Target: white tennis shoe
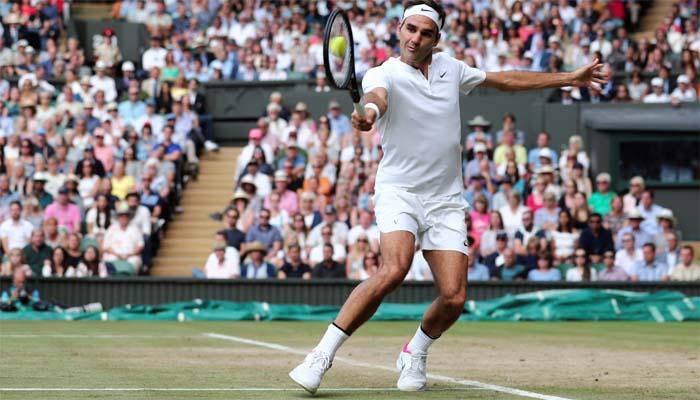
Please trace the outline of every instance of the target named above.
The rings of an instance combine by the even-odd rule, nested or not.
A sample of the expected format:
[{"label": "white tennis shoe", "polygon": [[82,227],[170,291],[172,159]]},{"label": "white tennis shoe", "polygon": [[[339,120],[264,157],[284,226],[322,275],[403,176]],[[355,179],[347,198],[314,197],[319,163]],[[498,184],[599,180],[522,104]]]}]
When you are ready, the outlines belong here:
[{"label": "white tennis shoe", "polygon": [[311,394],[315,394],[319,386],[324,375],[332,365],[329,354],[316,349],[307,355],[304,361],[289,373],[289,377]]},{"label": "white tennis shoe", "polygon": [[402,391],[420,391],[425,390],[427,381],[426,371],[427,353],[423,352],[419,353],[413,353],[408,350],[408,344],[405,344],[396,362],[397,369],[401,372],[397,384],[397,388]]}]

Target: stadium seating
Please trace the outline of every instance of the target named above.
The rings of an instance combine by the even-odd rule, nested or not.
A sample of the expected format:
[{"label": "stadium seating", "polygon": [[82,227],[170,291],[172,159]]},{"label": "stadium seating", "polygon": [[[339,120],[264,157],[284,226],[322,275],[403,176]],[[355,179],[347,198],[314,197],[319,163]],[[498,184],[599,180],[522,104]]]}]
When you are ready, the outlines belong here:
[{"label": "stadium seating", "polygon": [[[144,24],[151,38],[140,59],[126,59],[114,30],[106,29],[90,40],[91,58],[67,32],[70,7],[61,0],[49,0],[32,4],[0,3],[0,149],[0,235],[4,260],[1,273],[7,276],[19,268],[40,276],[102,276],[136,274],[282,278],[309,278],[320,263],[337,263],[338,272],[351,279],[365,279],[375,273],[381,261],[371,199],[373,179],[381,153],[377,131],[361,133],[352,129],[343,110],[331,103],[326,115],[310,115],[305,103],[289,104],[282,96],[272,95],[269,104],[260,104],[260,120],[242,150],[219,150],[200,84],[217,80],[261,81],[287,79],[313,79],[316,92],[329,90],[321,69],[322,28],[329,11],[325,2],[263,2],[257,9],[242,1],[120,1],[82,9],[83,15],[101,15],[110,10],[113,20]],[[604,250],[615,252],[609,275],[624,279],[673,279],[682,253],[673,212],[653,202],[653,192],[643,190],[644,179],[633,179],[634,193],[614,193],[609,175],[592,167],[579,137],[573,136],[565,151],[548,147],[546,134],[522,131],[505,111],[503,120],[487,121],[478,115],[462,115],[471,124],[464,145],[465,196],[475,208],[466,216],[474,252],[469,279],[532,279],[591,280],[604,271]],[[648,14],[665,18],[644,20],[645,2],[613,0],[505,1],[446,1],[447,18],[439,48],[470,65],[490,72],[516,69],[549,72],[573,70],[598,57],[616,78],[601,89],[562,88],[560,102],[697,103],[700,40],[697,11],[692,0],[655,5]],[[358,75],[398,54],[395,28],[402,13],[400,1],[346,2],[356,41]],[[655,244],[655,262],[671,265],[657,276],[639,274],[647,241]],[[432,279],[418,250],[408,280]],[[632,247],[622,244],[625,228],[640,223]],[[610,235],[609,242],[599,238],[595,212]],[[538,136],[538,148],[524,148],[524,138]],[[332,260],[323,258],[323,243],[333,244]],[[582,246],[587,258],[580,264],[573,255]],[[203,204],[219,208],[208,217]],[[236,170],[221,170],[229,162]]]}]

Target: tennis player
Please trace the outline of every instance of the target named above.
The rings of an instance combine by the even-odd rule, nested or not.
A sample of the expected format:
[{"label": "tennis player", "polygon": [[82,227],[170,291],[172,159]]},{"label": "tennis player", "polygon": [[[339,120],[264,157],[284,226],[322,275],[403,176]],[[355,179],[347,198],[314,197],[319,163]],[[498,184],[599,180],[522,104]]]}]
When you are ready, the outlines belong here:
[{"label": "tennis player", "polygon": [[598,59],[574,72],[540,73],[518,71],[486,72],[471,67],[445,53],[435,51],[446,14],[441,5],[432,0],[416,0],[407,2],[398,33],[401,57],[389,59],[380,66],[370,69],[362,79],[365,119],[353,112],[352,123],[355,128],[368,132],[375,122],[380,133],[384,156],[380,162],[376,178],[374,201],[383,264],[377,273],[355,288],[315,349],[289,374],[292,379],[311,393],[315,393],[325,372],[330,368],[337,350],[357,329],[373,315],[384,298],[402,283],[411,265],[416,239],[432,271],[439,295],[429,307],[412,339],[401,348],[396,365],[400,372],[397,389],[409,391],[423,390],[426,386],[426,361],[428,349],[461,315],[466,297],[466,279],[469,250],[464,215],[468,205],[462,196],[463,182],[461,164],[459,91],[467,92],[480,85],[507,91],[604,84],[607,78]]}]

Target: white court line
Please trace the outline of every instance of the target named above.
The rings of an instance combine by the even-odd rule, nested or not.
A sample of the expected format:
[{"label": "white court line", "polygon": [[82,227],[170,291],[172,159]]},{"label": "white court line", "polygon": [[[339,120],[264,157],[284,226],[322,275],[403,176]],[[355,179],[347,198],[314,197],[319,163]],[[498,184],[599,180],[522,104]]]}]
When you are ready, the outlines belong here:
[{"label": "white court line", "polygon": [[[512,395],[543,400],[573,400],[568,398],[548,395],[512,388],[471,380],[457,378],[429,373],[427,377],[434,380],[462,385],[470,387],[495,391]],[[237,342],[251,345],[305,356],[308,352],[278,344],[250,339],[235,336],[213,333],[205,333],[204,335],[211,338]],[[353,366],[383,370],[396,372],[396,369],[386,366],[358,361],[348,358],[335,356],[334,361],[339,361]]]},{"label": "white court line", "polygon": [[[301,391],[306,391],[301,388],[0,388],[0,392],[278,392]],[[364,392],[387,391],[397,391],[397,388],[329,388],[323,390],[334,391],[349,391]]]},{"label": "white court line", "polygon": [[201,335],[144,335],[122,334],[124,335],[116,334],[97,334],[93,335],[87,334],[0,334],[0,338],[68,338],[78,338],[101,339],[120,339],[143,338],[155,339],[168,338],[201,338]]}]

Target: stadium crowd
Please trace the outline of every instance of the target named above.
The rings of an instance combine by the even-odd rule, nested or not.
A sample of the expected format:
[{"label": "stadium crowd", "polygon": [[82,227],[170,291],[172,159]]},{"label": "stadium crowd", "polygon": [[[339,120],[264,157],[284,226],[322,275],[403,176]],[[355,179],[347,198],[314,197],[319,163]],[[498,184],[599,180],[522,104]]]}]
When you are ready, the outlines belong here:
[{"label": "stadium crowd", "polygon": [[[65,36],[63,0],[0,0],[0,150],[0,234],[4,258],[2,274],[21,268],[38,275],[79,276],[146,270],[164,224],[178,211],[177,200],[189,174],[197,175],[198,152],[216,150],[211,120],[199,89],[201,82],[230,79],[247,81],[314,78],[314,91],[330,91],[322,71],[322,26],[333,5],[349,10],[356,44],[358,76],[397,53],[395,30],[403,10],[399,1],[307,1],[127,0],[113,2],[113,18],[146,25],[151,39],[140,60],[124,60],[115,32],[108,28],[92,39],[92,56],[88,58],[76,39]],[[652,191],[643,189],[643,179],[635,178],[622,198],[610,190],[610,175],[591,170],[581,139],[573,136],[568,148],[559,153],[548,146],[548,134],[518,130],[513,117],[506,115],[500,128],[475,115],[464,146],[465,196],[474,209],[466,216],[474,252],[470,273],[471,279],[638,279],[699,278],[690,247],[680,249],[672,212],[654,203]],[[278,92],[272,95],[238,162],[237,180],[231,204],[219,215],[226,221],[203,273],[210,277],[344,277],[363,279],[375,272],[380,262],[377,227],[373,224],[372,203],[373,179],[381,154],[376,131],[365,134],[354,131],[337,103],[330,103],[327,115],[311,116],[305,104],[288,105]],[[555,71],[574,69],[597,57],[623,79],[599,89],[562,88],[561,102],[602,101],[669,102],[697,101],[700,38],[695,0],[679,1],[652,40],[633,40],[628,32],[638,21],[640,2],[615,0],[546,1],[476,0],[443,2],[448,12],[440,47],[470,65],[489,71],[516,69]],[[408,279],[430,279],[430,272],[419,250]],[[537,134],[537,148],[524,149],[525,136]]]},{"label": "stadium crowd", "polygon": [[198,152],[218,149],[210,140],[203,101],[196,80],[185,81],[185,87],[176,86],[171,79],[155,79],[136,74],[135,62],[121,62],[118,76],[114,57],[120,53],[111,30],[103,31],[92,58],[87,58],[76,38],[66,38],[63,0],[10,2],[2,0],[0,4],[0,200],[1,275],[13,275],[18,269],[35,276],[101,276],[146,273],[159,242],[164,226],[178,210],[177,202],[189,174],[197,174]]}]

